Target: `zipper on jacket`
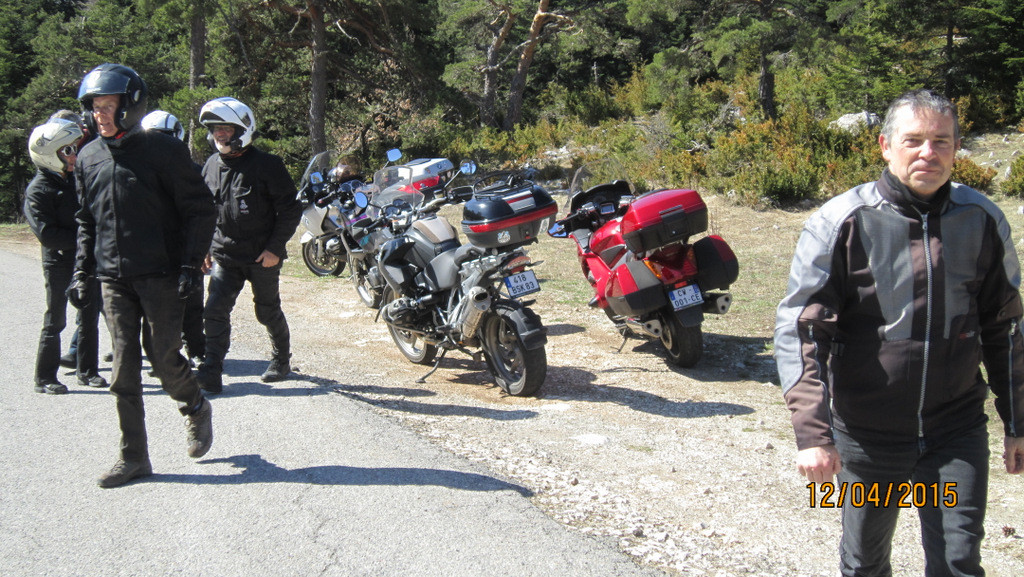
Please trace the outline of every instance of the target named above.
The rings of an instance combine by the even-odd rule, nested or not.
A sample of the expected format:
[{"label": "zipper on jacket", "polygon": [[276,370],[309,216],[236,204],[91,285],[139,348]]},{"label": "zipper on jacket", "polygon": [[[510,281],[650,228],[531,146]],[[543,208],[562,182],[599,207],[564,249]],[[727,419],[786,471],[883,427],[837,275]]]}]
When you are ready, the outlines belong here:
[{"label": "zipper on jacket", "polygon": [[930,345],[932,321],[933,295],[933,281],[932,258],[930,250],[930,240],[928,222],[928,215],[919,213],[922,217],[923,237],[924,248],[926,263],[926,329],[923,346],[923,364],[918,411],[918,432],[919,438],[924,438],[923,408],[924,408],[930,353]]},{"label": "zipper on jacket", "polygon": [[820,352],[818,343],[813,334],[814,330],[812,325],[808,324],[808,330],[809,338],[814,349],[814,357],[819,376],[819,382],[822,386],[825,404],[828,408],[827,414],[829,427],[830,431],[834,430],[834,426],[832,401],[828,385],[824,376],[823,370],[827,370],[827,367],[823,367],[819,360]]},{"label": "zipper on jacket", "polygon": [[1013,360],[1014,338],[1017,332],[1018,326],[1017,320],[1014,320],[1011,325],[1008,337],[1008,359],[1007,376],[1008,382],[1007,391],[1010,410],[1009,427],[1011,437],[1017,437],[1016,420],[1013,413],[1014,401],[1013,394],[1014,390],[1013,379]]}]

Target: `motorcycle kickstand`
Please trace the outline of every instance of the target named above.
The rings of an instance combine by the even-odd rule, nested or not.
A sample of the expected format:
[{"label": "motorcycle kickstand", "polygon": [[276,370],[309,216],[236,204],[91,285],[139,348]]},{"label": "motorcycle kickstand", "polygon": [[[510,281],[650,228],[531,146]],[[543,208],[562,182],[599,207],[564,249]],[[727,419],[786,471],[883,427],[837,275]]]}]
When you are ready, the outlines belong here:
[{"label": "motorcycle kickstand", "polygon": [[425,383],[425,380],[437,370],[442,360],[447,352],[447,349],[443,349],[439,355],[432,368],[425,374],[415,381],[416,383],[421,384]]}]

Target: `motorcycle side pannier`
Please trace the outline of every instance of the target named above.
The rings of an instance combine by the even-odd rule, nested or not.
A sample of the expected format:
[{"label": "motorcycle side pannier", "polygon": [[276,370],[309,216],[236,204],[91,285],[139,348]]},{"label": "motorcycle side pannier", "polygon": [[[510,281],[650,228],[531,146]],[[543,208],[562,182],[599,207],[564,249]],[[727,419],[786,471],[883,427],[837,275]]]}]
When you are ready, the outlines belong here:
[{"label": "motorcycle side pannier", "polygon": [[692,235],[707,230],[708,224],[708,213],[706,205],[700,195],[695,190],[673,189],[646,193],[635,200],[630,206],[622,218],[621,230],[625,244],[631,251],[640,253],[667,245],[674,242],[685,241]]},{"label": "motorcycle side pannier", "polygon": [[605,297],[610,307],[615,314],[626,316],[637,316],[660,308],[668,304],[665,287],[659,278],[641,261],[631,261],[615,268],[606,285],[605,292]]},{"label": "motorcycle side pannier", "polygon": [[695,242],[693,246],[698,268],[697,282],[703,290],[719,289],[726,290],[738,277],[738,262],[734,253],[724,239],[715,235],[709,235]]},{"label": "motorcycle side pannier", "polygon": [[536,241],[538,234],[551,223],[548,217],[553,217],[557,211],[557,204],[548,192],[542,187],[535,185],[530,185],[519,188],[506,189],[490,193],[476,193],[473,199],[466,202],[463,210],[462,231],[473,245],[485,248],[510,247],[514,248]]}]

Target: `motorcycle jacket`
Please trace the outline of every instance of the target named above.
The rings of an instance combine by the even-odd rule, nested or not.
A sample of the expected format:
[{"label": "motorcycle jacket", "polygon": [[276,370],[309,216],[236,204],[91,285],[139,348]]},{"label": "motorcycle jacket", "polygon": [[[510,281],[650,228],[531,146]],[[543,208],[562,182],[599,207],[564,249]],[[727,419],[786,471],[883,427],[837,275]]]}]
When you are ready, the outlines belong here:
[{"label": "motorcycle jacket", "polygon": [[77,232],[75,215],[79,208],[74,179],[70,174],[67,179],[61,174],[45,169],[39,169],[25,190],[24,214],[27,222],[43,248],[44,258],[49,262],[74,262]]},{"label": "motorcycle jacket", "polygon": [[169,135],[144,130],[137,125],[119,137],[95,139],[79,152],[75,170],[81,208],[76,216],[79,224],[76,269],[105,279],[121,279],[145,276],[178,275],[182,265],[199,267],[208,251],[216,217],[212,196],[193,164],[184,143]]},{"label": "motorcycle jacket", "polygon": [[879,181],[861,185],[825,203],[805,224],[795,252],[786,295],[778,307],[775,334],[775,355],[782,387],[800,450],[833,443],[832,426],[866,442],[886,443],[943,438],[984,422],[987,391],[979,366],[983,361],[1006,436],[1024,436],[1024,344],[1021,337],[1020,269],[1008,222],[997,206],[980,193],[964,185],[948,182],[929,203],[917,199],[886,170]]},{"label": "motorcycle jacket", "polygon": [[265,249],[283,260],[287,257],[286,244],[295,231],[302,214],[302,204],[297,198],[296,188],[280,157],[262,151],[250,146],[238,157],[226,157],[218,153],[211,155],[202,170],[206,182],[214,194],[219,212],[211,250],[213,256],[219,262],[236,266],[251,265]]}]

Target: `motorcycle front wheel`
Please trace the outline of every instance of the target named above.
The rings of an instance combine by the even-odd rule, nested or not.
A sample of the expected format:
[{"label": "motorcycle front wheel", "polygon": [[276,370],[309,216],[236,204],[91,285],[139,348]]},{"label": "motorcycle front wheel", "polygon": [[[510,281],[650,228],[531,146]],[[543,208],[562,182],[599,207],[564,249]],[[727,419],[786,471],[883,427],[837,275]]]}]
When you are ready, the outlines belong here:
[{"label": "motorcycle front wheel", "polygon": [[[402,354],[410,361],[417,364],[431,365],[436,357],[438,350],[436,346],[427,343],[420,337],[413,332],[400,329],[388,323],[388,329],[396,345]],[[382,306],[386,306],[398,297],[389,286],[385,291],[381,301]]]},{"label": "motorcycle front wheel", "polygon": [[332,276],[337,276],[341,274],[345,267],[346,261],[337,257],[329,254],[324,248],[315,241],[311,240],[302,245],[302,252],[303,260],[308,269],[314,274],[321,277]]},{"label": "motorcycle front wheel", "polygon": [[686,368],[695,366],[702,356],[703,342],[701,325],[687,327],[682,325],[674,313],[669,313],[662,316],[663,326],[661,341],[668,353],[669,359],[675,365]]},{"label": "motorcycle front wheel", "polygon": [[527,349],[519,337],[516,323],[510,319],[511,311],[500,307],[484,318],[479,332],[484,353],[498,385],[509,394],[515,396],[528,396],[536,394],[545,380],[547,367],[545,348]]}]

